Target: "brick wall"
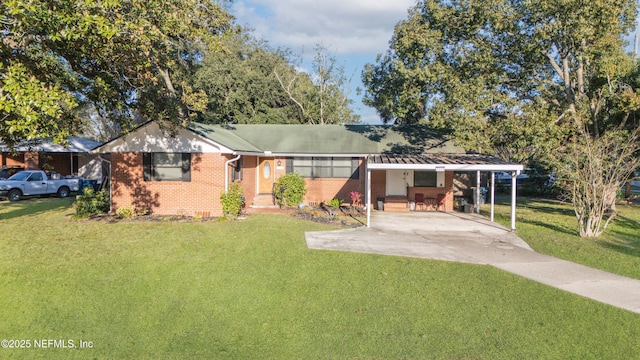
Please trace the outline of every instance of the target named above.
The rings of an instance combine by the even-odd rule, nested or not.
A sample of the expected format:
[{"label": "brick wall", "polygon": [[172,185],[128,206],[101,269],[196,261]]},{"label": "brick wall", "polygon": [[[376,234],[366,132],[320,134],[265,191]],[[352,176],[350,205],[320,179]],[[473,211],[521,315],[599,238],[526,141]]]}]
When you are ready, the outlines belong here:
[{"label": "brick wall", "polygon": [[0,166],[15,167],[24,167],[25,165],[24,153],[17,153],[16,155],[12,155],[9,153],[2,153],[1,156],[1,161]]},{"label": "brick wall", "polygon": [[[423,193],[428,198],[437,198],[437,194],[445,194],[446,198],[446,211],[453,211],[454,207],[454,196],[453,185],[454,173],[448,170],[445,174],[445,186],[442,188],[418,187],[410,187],[407,195],[410,201],[411,200],[415,199],[415,193]],[[372,173],[371,185],[373,208],[377,208],[376,199],[385,196],[386,182],[386,170],[373,170]]]},{"label": "brick wall", "polygon": [[[44,169],[47,164],[47,169],[51,169],[54,171],[59,173],[64,176],[68,175],[72,175],[71,170],[71,158],[72,154],[68,153],[40,153],[38,158],[39,162],[38,168]],[[77,163],[75,163],[73,167],[77,169]],[[76,155],[74,162],[78,159]]]},{"label": "brick wall", "polygon": [[256,179],[257,169],[258,165],[256,156],[242,156],[242,179],[239,183],[243,190],[243,192],[247,206],[249,206],[256,195]]},{"label": "brick wall", "polygon": [[[362,194],[364,201],[365,187],[365,173],[364,162],[361,161],[359,167],[359,179],[337,178],[305,178],[307,191],[304,202],[310,204],[318,204],[324,201],[329,201],[335,198],[341,199],[347,204],[351,204],[351,199],[350,192],[356,191]],[[284,175],[284,170],[282,173],[278,173],[277,176]]]},{"label": "brick wall", "polygon": [[117,208],[131,205],[137,208],[147,208],[152,214],[167,215],[183,215],[192,216],[198,214],[205,216],[222,216],[220,195],[224,190],[224,164],[230,158],[224,155],[214,154],[193,153],[191,163],[191,182],[145,182],[143,176],[142,153],[111,153],[112,170],[111,174],[112,198],[112,205],[114,212]]},{"label": "brick wall", "polygon": [[15,167],[23,167],[28,170],[41,170],[45,164],[49,165],[53,170],[63,175],[71,175],[71,164],[70,153],[49,153],[27,152],[25,153],[19,153],[14,156],[8,153],[2,153],[1,157],[0,166]]},{"label": "brick wall", "polygon": [[409,200],[415,199],[415,193],[423,193],[426,198],[432,198],[436,199],[439,194],[445,194],[446,200],[445,207],[446,211],[454,211],[454,188],[453,186],[454,172],[448,170],[445,174],[445,183],[443,188],[423,187],[410,187],[408,195]]},{"label": "brick wall", "polygon": [[386,170],[372,170],[371,175],[371,199],[373,208],[377,208],[377,198],[385,197],[386,189]]},{"label": "brick wall", "polygon": [[40,169],[39,162],[39,154],[36,152],[27,152],[24,155],[25,170],[36,170]]}]

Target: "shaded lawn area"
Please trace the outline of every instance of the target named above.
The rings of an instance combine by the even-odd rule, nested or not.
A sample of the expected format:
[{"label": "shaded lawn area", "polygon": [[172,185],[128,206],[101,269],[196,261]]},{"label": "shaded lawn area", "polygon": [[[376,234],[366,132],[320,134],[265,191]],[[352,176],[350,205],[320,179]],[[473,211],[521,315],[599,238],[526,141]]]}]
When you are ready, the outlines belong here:
[{"label": "shaded lawn area", "polygon": [[[640,280],[640,205],[617,205],[618,214],[616,219],[610,224],[605,234],[598,238],[581,238],[578,234],[577,221],[571,204],[549,199],[519,198],[516,213],[516,233],[523,239],[536,251],[574,262]],[[498,197],[496,208],[496,221],[508,227],[510,223],[510,211],[509,200],[504,197]],[[488,217],[490,209],[489,205],[484,205],[481,212]]]},{"label": "shaded lawn area", "polygon": [[[280,215],[252,215],[246,220],[226,223],[210,222],[120,222],[70,221],[72,210],[62,199],[28,200],[17,204],[0,203],[0,289],[0,339],[65,339],[93,341],[94,349],[0,349],[0,358],[308,358],[312,359],[441,358],[505,359],[522,358],[640,358],[640,316],[567,293],[485,266],[375,255],[307,250],[303,231],[329,229],[329,227]],[[4,218],[14,211],[14,206],[31,205],[35,215]]]}]

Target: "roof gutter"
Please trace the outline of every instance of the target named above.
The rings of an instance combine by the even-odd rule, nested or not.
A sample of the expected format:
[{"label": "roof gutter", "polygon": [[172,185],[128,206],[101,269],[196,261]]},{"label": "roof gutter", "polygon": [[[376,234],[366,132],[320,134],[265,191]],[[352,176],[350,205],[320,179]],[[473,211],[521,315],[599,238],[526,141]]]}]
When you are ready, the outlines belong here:
[{"label": "roof gutter", "polygon": [[520,171],[523,169],[523,165],[513,164],[448,164],[442,163],[444,164],[368,164],[368,168],[375,170],[436,170],[439,168],[444,168],[444,170],[463,171]]},{"label": "roof gutter", "polygon": [[238,161],[241,157],[241,155],[238,155],[238,156],[229,160],[225,162],[225,194],[228,193],[229,183],[229,176],[228,178],[229,172],[229,165],[234,162]]}]

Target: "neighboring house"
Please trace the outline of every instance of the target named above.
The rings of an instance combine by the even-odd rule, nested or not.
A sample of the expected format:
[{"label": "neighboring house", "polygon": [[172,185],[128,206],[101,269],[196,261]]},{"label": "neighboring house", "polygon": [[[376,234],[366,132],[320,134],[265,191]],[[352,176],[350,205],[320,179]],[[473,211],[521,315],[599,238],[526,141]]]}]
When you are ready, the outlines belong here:
[{"label": "neighboring house", "polygon": [[97,154],[91,154],[89,152],[101,144],[85,138],[77,137],[69,137],[65,146],[51,142],[50,140],[42,140],[26,142],[17,144],[13,152],[10,152],[7,146],[0,143],[0,168],[10,169],[15,168],[26,170],[51,170],[59,173],[64,176],[77,176],[102,182],[102,163]]},{"label": "neighboring house", "polygon": [[452,142],[430,131],[424,126],[340,125],[212,125],[192,124],[186,129],[164,130],[157,122],[149,122],[131,133],[99,146],[94,152],[111,155],[111,188],[112,209],[127,206],[145,208],[156,214],[207,215],[218,216],[222,213],[220,197],[230,182],[237,182],[242,186],[248,206],[271,205],[275,181],[285,173],[297,172],[306,178],[307,192],[304,203],[315,204],[337,198],[349,201],[349,192],[356,191],[366,195],[369,203],[376,207],[378,198],[384,198],[388,210],[409,210],[409,202],[419,193],[429,200],[444,197],[446,211],[454,210],[454,176],[456,172],[522,171],[522,165],[503,162],[495,157],[467,153]]}]

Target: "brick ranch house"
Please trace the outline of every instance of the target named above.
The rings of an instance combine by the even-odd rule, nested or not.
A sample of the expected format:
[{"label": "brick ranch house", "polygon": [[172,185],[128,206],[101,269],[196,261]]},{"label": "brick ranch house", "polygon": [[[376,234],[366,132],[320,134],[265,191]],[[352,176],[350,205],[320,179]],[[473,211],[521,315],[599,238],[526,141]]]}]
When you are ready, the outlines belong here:
[{"label": "brick ranch house", "polygon": [[231,182],[237,182],[242,187],[249,206],[273,206],[274,183],[279,177],[290,172],[297,172],[305,178],[307,189],[304,203],[315,204],[337,198],[350,202],[350,192],[357,191],[364,195],[367,212],[378,207],[378,199],[384,199],[384,210],[409,211],[411,202],[421,193],[425,199],[424,210],[435,210],[437,198],[443,201],[441,210],[450,211],[454,210],[454,196],[461,193],[458,177],[465,174],[476,175],[479,187],[480,172],[511,171],[513,182],[522,165],[504,162],[492,156],[469,154],[452,142],[422,126],[346,125],[214,125],[192,124],[187,128],[168,130],[156,122],[149,122],[130,133],[100,146],[94,152],[109,155],[111,164],[111,192],[112,210],[126,206],[149,209],[154,214],[218,216],[222,214],[220,195],[225,192]]}]

